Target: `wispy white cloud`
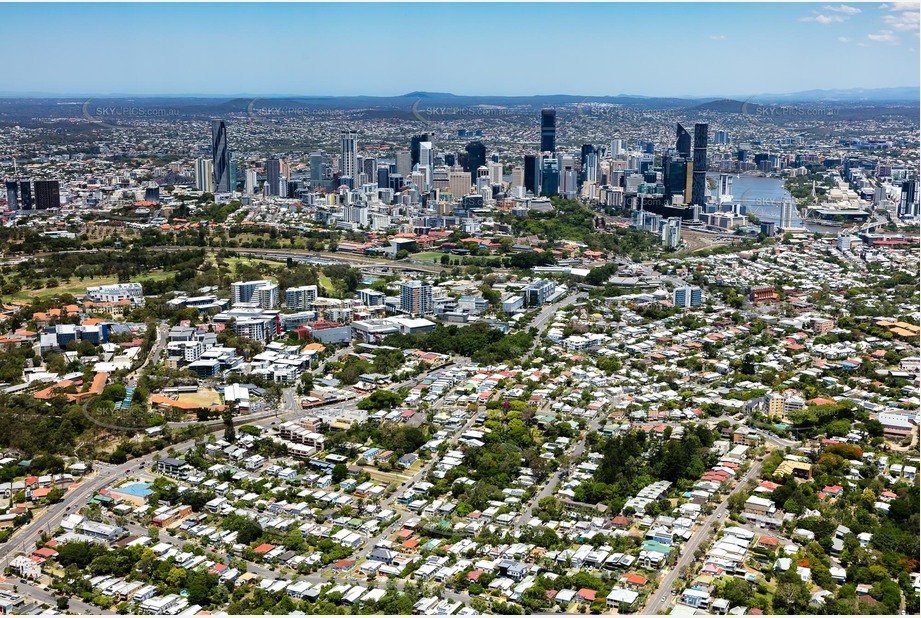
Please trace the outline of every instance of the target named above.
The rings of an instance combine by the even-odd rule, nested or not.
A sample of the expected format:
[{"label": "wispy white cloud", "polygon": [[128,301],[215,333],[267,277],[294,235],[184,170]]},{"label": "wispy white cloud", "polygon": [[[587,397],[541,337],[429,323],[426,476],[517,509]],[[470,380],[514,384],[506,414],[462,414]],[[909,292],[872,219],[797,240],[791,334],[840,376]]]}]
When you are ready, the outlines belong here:
[{"label": "wispy white cloud", "polygon": [[837,40],[842,43],[849,43],[853,40],[849,37],[844,36],[841,36],[837,37]]},{"label": "wispy white cloud", "polygon": [[838,23],[846,21],[847,17],[839,15],[834,15],[816,14],[818,15],[801,17],[798,21],[803,22],[814,22],[826,26],[833,23]]},{"label": "wispy white cloud", "polygon": [[836,6],[828,5],[824,6],[824,9],[829,11],[846,14],[847,15],[854,15],[859,14],[863,11],[861,9],[856,7],[843,4]]},{"label": "wispy white cloud", "polygon": [[921,23],[921,5],[914,3],[901,2],[897,3],[884,4],[880,7],[887,12],[881,19],[887,27],[900,31],[913,31],[918,34]]},{"label": "wispy white cloud", "polygon": [[868,34],[867,38],[874,42],[889,43],[896,43],[898,40],[892,31],[888,30],[883,30],[878,33],[874,34]]},{"label": "wispy white cloud", "polygon": [[720,34],[718,35],[711,35],[708,37],[712,40],[724,40],[728,37],[724,34]]}]

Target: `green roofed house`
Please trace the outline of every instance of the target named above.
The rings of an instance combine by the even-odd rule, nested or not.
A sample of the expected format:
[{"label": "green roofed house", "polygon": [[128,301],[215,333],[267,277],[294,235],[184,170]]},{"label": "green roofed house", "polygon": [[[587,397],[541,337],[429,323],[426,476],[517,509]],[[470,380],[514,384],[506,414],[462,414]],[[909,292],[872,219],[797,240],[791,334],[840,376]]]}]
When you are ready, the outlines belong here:
[{"label": "green roofed house", "polygon": [[88,504],[98,504],[105,507],[109,507],[114,503],[114,499],[110,496],[99,494],[95,494],[88,502]]}]

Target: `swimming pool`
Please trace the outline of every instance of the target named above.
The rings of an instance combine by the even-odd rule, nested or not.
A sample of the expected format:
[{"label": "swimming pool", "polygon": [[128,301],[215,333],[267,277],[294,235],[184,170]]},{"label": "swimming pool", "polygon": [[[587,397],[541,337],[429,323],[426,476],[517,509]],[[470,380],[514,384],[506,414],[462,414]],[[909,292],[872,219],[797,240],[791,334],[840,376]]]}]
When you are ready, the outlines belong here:
[{"label": "swimming pool", "polygon": [[117,487],[111,488],[111,491],[124,494],[140,497],[146,497],[154,493],[150,488],[150,483],[133,483]]}]

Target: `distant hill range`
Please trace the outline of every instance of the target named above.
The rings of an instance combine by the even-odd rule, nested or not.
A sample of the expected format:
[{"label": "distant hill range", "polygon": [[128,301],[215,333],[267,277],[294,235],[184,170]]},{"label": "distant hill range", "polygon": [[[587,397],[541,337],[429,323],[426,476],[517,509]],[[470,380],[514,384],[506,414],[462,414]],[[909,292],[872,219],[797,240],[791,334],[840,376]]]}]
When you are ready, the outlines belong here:
[{"label": "distant hill range", "polygon": [[524,96],[460,95],[438,92],[416,91],[397,96],[288,96],[266,97],[143,96],[53,96],[0,94],[0,123],[7,124],[22,121],[58,118],[98,118],[104,108],[130,106],[148,109],[168,110],[171,117],[190,119],[246,114],[278,108],[314,110],[365,110],[369,117],[386,113],[412,118],[415,112],[437,107],[484,106],[516,109],[526,112],[546,107],[562,107],[584,105],[609,105],[640,109],[675,109],[700,112],[746,113],[751,105],[833,104],[846,108],[851,107],[918,108],[921,92],[918,87],[899,88],[814,90],[783,94],[761,94],[752,96],[727,98],[707,97],[650,97],[635,95],[588,96],[560,94]]}]

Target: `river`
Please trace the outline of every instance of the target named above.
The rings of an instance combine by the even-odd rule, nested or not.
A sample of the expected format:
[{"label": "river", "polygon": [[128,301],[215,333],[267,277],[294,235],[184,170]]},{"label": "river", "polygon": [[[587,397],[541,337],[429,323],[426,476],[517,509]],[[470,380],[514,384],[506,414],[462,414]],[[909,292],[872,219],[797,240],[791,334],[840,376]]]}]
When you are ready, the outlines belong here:
[{"label": "river", "polygon": [[[784,187],[783,180],[775,178],[748,175],[732,176],[732,188],[733,202],[744,205],[747,211],[756,216],[761,220],[780,224],[780,202],[786,199],[792,199],[791,195]],[[839,227],[817,225],[809,223],[805,224],[797,211],[794,211],[793,220],[794,227],[804,227],[810,231],[826,234],[839,234],[843,229]],[[707,173],[714,182],[718,182],[719,173]],[[711,192],[715,197],[715,188]]]}]

